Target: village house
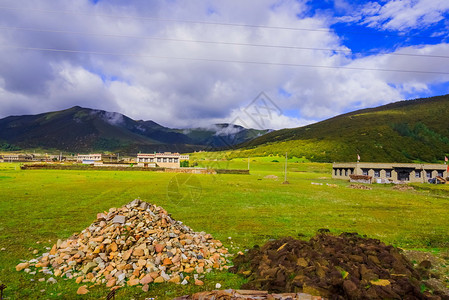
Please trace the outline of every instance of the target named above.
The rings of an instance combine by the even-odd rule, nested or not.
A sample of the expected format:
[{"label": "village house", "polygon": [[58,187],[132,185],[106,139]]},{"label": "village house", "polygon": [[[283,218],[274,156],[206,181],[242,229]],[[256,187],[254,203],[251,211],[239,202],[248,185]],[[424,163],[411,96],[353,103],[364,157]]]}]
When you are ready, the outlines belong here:
[{"label": "village house", "polygon": [[33,161],[33,157],[35,157],[31,154],[19,154],[15,153],[17,154],[3,154],[3,161],[6,162],[28,162]]},{"label": "village house", "polygon": [[426,183],[430,179],[438,177],[446,178],[449,175],[447,171],[447,166],[440,164],[425,164],[403,163],[379,163],[357,162],[350,163],[333,163],[332,178],[349,180],[354,179],[368,180],[371,182],[381,183],[398,182],[407,182]]},{"label": "village house", "polygon": [[78,154],[77,157],[77,162],[80,162],[84,164],[93,164],[96,162],[102,161],[103,154]]},{"label": "village house", "polygon": [[163,153],[155,153],[151,154],[139,153],[136,161],[139,167],[156,167],[175,168],[179,168],[181,160],[189,160],[189,155],[182,155],[178,153],[165,152]]}]

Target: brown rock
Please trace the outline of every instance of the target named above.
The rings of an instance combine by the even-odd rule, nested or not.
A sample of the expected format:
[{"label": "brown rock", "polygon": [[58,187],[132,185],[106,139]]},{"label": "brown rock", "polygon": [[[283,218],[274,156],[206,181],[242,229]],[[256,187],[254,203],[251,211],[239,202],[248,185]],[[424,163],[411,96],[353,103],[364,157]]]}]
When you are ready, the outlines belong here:
[{"label": "brown rock", "polygon": [[158,253],[161,253],[165,247],[165,245],[163,244],[157,244],[157,243],[153,246],[155,247],[155,251]]},{"label": "brown rock", "polygon": [[154,283],[163,283],[165,281],[163,277],[161,276],[157,277],[155,280],[154,278]]},{"label": "brown rock", "polygon": [[140,283],[139,279],[132,279],[128,281],[128,286],[134,286],[139,284]]},{"label": "brown rock", "polygon": [[90,291],[88,290],[86,285],[82,285],[84,286],[79,287],[77,291],[78,296],[79,295],[83,295],[88,293]]},{"label": "brown rock", "polygon": [[106,285],[106,287],[110,288],[111,287],[115,286],[116,282],[116,278],[114,277],[113,277],[109,280],[108,281]]},{"label": "brown rock", "polygon": [[204,285],[204,282],[200,280],[196,279],[195,281],[195,285],[200,286]]},{"label": "brown rock", "polygon": [[150,285],[146,284],[142,287],[142,291],[147,292],[148,292],[149,288],[149,286]]},{"label": "brown rock", "polygon": [[29,263],[27,262],[23,262],[25,263],[19,263],[16,267],[16,271],[21,271],[28,267],[29,265]]},{"label": "brown rock", "polygon": [[133,252],[133,256],[135,256],[140,257],[144,255],[144,250],[142,249],[135,249]]},{"label": "brown rock", "polygon": [[173,264],[172,263],[172,262],[169,258],[165,258],[163,262],[164,267],[165,266]]},{"label": "brown rock", "polygon": [[153,282],[153,277],[149,274],[145,275],[140,281],[141,284],[143,285],[147,285],[149,283]]}]

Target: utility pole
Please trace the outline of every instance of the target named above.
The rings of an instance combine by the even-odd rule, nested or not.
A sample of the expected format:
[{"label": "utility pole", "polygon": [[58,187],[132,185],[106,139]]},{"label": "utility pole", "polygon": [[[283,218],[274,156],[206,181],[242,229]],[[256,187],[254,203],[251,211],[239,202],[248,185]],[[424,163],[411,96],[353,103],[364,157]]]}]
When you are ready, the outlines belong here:
[{"label": "utility pole", "polygon": [[284,180],[283,184],[288,184],[287,177],[287,166],[288,158],[288,154],[286,151],[285,158],[285,165],[284,176]]}]

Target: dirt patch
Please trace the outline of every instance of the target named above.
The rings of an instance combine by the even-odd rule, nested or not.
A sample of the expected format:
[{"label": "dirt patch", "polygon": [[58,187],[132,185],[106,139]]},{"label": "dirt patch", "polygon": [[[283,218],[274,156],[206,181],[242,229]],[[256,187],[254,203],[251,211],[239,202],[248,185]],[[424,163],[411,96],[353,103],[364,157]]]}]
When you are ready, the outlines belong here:
[{"label": "dirt patch", "polygon": [[392,188],[393,190],[406,191],[415,190],[414,187],[408,185],[400,184],[401,185],[396,185]]},{"label": "dirt patch", "polygon": [[352,184],[347,187],[353,189],[368,190],[372,190],[372,188],[365,185],[359,184]]},{"label": "dirt patch", "polygon": [[435,291],[433,296],[430,292],[421,293],[421,273],[414,269],[412,263],[396,248],[386,245],[378,240],[365,238],[353,233],[344,233],[339,236],[322,233],[307,241],[296,240],[290,237],[269,242],[262,247],[256,246],[246,254],[235,257],[232,272],[242,274],[248,278],[248,282],[242,288],[247,289],[266,290],[273,293],[306,293],[331,299],[432,299],[437,295],[442,296],[434,299],[449,299],[441,292]]},{"label": "dirt patch", "polygon": [[268,175],[263,178],[265,179],[269,179],[278,180],[279,177],[275,175]]}]

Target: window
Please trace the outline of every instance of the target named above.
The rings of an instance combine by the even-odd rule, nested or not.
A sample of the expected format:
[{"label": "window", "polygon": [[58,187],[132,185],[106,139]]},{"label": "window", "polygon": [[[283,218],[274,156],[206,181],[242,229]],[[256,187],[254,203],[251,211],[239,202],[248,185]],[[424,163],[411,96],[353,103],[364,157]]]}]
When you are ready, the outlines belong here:
[{"label": "window", "polygon": [[343,169],[340,169],[340,175],[341,177],[343,173]]},{"label": "window", "polygon": [[415,178],[420,178],[421,176],[421,171],[417,170],[415,170]]},{"label": "window", "polygon": [[161,158],[159,156],[157,159],[157,162],[161,162]]},{"label": "window", "polygon": [[150,162],[154,162],[154,158],[150,158]]},{"label": "window", "polygon": [[432,178],[432,171],[426,171],[426,174],[427,178],[430,178],[428,179]]},{"label": "window", "polygon": [[374,176],[375,178],[379,178],[380,176],[380,170],[374,170]]},{"label": "window", "polygon": [[368,169],[363,169],[363,175],[368,176]]},{"label": "window", "polygon": [[178,162],[178,158],[174,158],[174,162],[177,163]]},{"label": "window", "polygon": [[387,178],[391,178],[392,175],[390,174],[392,174],[391,171],[392,170],[386,170],[385,173],[386,171],[386,176]]},{"label": "window", "polygon": [[441,170],[438,170],[438,175],[439,177],[443,177],[445,175],[443,173],[445,172]]},{"label": "window", "polygon": [[166,163],[167,162],[167,158],[163,158],[163,162]]},{"label": "window", "polygon": [[345,176],[348,176],[348,169],[345,169]]},{"label": "window", "polygon": [[169,162],[172,163],[173,161],[173,159],[171,158],[169,158]]}]

